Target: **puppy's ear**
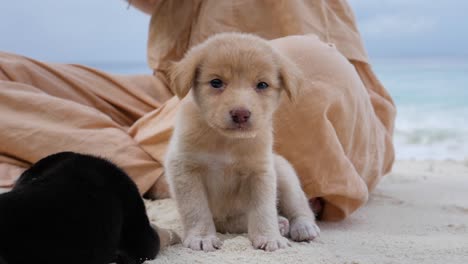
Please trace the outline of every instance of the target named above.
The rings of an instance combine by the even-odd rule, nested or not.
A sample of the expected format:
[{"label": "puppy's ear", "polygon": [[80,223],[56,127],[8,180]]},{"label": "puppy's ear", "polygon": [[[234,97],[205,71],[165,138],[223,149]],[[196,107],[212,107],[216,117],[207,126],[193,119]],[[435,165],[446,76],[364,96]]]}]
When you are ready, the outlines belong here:
[{"label": "puppy's ear", "polygon": [[280,79],[282,87],[285,91],[291,101],[295,101],[297,97],[299,91],[300,91],[303,84],[304,77],[302,72],[300,68],[292,61],[284,55],[279,54],[280,62]]},{"label": "puppy's ear", "polygon": [[195,83],[199,66],[201,62],[201,50],[196,47],[191,50],[187,52],[183,59],[178,62],[175,62],[170,66],[169,71],[170,82],[172,91],[181,99],[185,97]]}]

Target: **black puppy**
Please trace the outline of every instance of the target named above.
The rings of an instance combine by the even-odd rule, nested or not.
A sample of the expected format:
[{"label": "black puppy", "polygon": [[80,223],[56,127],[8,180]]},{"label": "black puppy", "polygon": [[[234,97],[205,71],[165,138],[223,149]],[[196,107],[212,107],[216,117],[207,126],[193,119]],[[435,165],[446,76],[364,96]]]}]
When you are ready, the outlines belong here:
[{"label": "black puppy", "polygon": [[0,195],[0,263],[7,264],[35,263],[40,264],[106,264],[111,262],[124,263],[141,263],[156,256],[160,247],[159,235],[151,226],[146,213],[144,204],[136,186],[126,173],[110,162],[97,157],[69,152],[63,152],[46,157],[35,164],[21,175],[12,191]]}]

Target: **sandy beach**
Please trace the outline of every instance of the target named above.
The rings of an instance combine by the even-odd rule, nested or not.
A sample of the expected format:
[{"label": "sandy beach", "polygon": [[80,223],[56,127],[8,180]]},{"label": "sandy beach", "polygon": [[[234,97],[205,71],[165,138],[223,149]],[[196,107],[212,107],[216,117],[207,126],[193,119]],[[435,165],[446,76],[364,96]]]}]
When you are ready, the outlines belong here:
[{"label": "sandy beach", "polygon": [[[424,264],[433,263],[464,264],[468,263],[468,161],[397,161],[391,174],[387,175],[372,194],[368,203],[342,222],[320,222],[321,236],[312,243],[292,243],[292,247],[271,253],[253,249],[247,237],[241,234],[219,235],[224,243],[222,249],[211,253],[193,251],[178,244],[162,250],[157,259],[146,263],[152,264],[169,263],[266,263],[346,263],[353,264],[376,263],[413,263]],[[146,201],[149,216],[152,221],[163,227],[175,229],[181,235],[182,229],[174,201],[168,198],[167,200]]]},{"label": "sandy beach", "polygon": [[[220,235],[224,243],[222,249],[211,253],[198,252],[185,248],[179,244],[163,250],[157,259],[146,263],[302,263],[421,263],[433,263],[464,264],[468,263],[468,161],[397,161],[392,172],[383,179],[371,196],[369,202],[344,221],[338,222],[324,222],[318,223],[322,231],[321,237],[311,243],[293,243],[290,248],[271,253],[253,249],[245,235]],[[147,206],[150,218],[162,227],[173,228],[180,234],[182,229],[174,203],[171,199],[147,202]]]}]

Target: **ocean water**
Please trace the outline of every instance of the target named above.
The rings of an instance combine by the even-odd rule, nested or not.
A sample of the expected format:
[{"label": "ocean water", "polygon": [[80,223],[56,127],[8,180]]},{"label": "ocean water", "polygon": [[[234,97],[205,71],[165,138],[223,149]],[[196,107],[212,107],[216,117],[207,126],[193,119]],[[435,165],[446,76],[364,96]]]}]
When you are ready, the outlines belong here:
[{"label": "ocean water", "polygon": [[[397,106],[397,117],[395,126],[394,139],[397,159],[410,159],[423,160],[427,159],[446,160],[461,160],[468,159],[468,60],[428,59],[401,60],[391,59],[376,59],[372,61],[373,68],[378,77],[391,94]],[[123,74],[146,73],[152,73],[144,63],[135,64],[112,64],[90,65],[110,72]]]},{"label": "ocean water", "polygon": [[394,137],[397,159],[432,159],[443,160],[447,159],[460,160],[468,159],[468,60],[420,59],[418,60],[375,60],[372,65],[380,80],[389,91],[397,106],[397,114]]}]

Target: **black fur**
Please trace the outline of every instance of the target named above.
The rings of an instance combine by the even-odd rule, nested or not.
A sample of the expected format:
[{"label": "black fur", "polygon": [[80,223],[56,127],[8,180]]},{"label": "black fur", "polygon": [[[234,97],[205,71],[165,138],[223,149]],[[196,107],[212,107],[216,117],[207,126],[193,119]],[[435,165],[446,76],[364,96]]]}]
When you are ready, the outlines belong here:
[{"label": "black fur", "polygon": [[35,164],[21,175],[12,191],[0,195],[0,264],[21,264],[25,263],[48,264],[105,264],[115,261],[119,263],[141,263],[147,259],[153,259],[159,251],[159,236],[150,225],[143,202],[136,186],[126,173],[107,160],[91,156],[69,152],[63,152],[46,157]]}]

